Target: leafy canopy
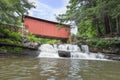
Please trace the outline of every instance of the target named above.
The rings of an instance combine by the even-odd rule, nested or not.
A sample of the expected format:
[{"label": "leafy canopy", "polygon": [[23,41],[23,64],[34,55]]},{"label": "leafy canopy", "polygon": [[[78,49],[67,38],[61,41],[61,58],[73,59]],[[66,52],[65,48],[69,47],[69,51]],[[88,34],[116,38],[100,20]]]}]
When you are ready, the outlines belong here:
[{"label": "leafy canopy", "polygon": [[[116,24],[115,19],[119,17],[120,17],[120,0],[70,0],[68,6],[67,5],[67,10],[65,14],[59,14],[61,15],[57,16],[57,20],[61,22],[75,21],[78,27],[78,35],[81,37],[90,37],[99,36],[103,34],[110,33],[114,32],[112,30],[116,28]],[[105,31],[109,31],[110,32],[105,32]],[[107,28],[108,30],[106,30]],[[110,28],[111,30],[109,30]],[[95,35],[96,34],[98,35]]]},{"label": "leafy canopy", "polygon": [[27,0],[0,0],[0,22],[3,23],[8,23],[13,24],[17,23],[18,18],[23,16],[24,14],[28,12],[28,10],[32,8],[33,7],[34,7],[33,3],[31,3]]}]

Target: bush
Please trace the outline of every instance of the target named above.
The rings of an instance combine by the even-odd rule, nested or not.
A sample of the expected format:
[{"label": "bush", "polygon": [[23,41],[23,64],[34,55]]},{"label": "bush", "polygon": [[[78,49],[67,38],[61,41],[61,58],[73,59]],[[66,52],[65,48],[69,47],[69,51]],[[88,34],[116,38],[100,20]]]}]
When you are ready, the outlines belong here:
[{"label": "bush", "polygon": [[13,32],[7,29],[4,29],[3,32],[7,39],[8,38],[16,40],[20,40],[21,39],[21,35],[15,32]]},{"label": "bush", "polygon": [[120,46],[120,40],[116,39],[107,39],[101,38],[98,38],[94,39],[88,39],[87,42],[90,46],[103,49],[108,49],[119,48]]},{"label": "bush", "polygon": [[30,34],[27,36],[27,40],[29,41],[36,42],[40,42],[40,39],[35,36],[36,35]]},{"label": "bush", "polygon": [[2,52],[9,53],[18,53],[22,52],[23,49],[18,47],[13,47],[15,48],[7,46],[6,47],[4,46],[5,47],[0,47],[0,51]]},{"label": "bush", "polygon": [[20,40],[21,39],[21,35],[15,32],[11,31],[10,30],[3,27],[0,27],[0,33],[2,36],[2,37],[11,39],[16,40]]},{"label": "bush", "polygon": [[44,44],[54,44],[59,43],[59,40],[51,39],[42,38],[38,38],[34,35],[33,34],[29,34],[27,37],[28,41],[36,42]]},{"label": "bush", "polygon": [[5,38],[1,39],[0,38],[0,42],[11,44],[19,45],[23,45],[23,43],[18,41],[9,39],[3,39]]}]

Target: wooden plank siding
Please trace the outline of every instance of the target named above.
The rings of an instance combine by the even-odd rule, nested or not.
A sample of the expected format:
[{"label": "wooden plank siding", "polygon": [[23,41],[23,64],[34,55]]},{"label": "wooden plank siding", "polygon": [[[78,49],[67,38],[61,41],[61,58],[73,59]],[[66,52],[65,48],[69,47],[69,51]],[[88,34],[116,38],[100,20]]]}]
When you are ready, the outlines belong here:
[{"label": "wooden plank siding", "polygon": [[36,18],[28,16],[25,16],[24,19],[24,25],[25,27],[28,31],[29,32],[38,36],[40,36],[50,38],[55,38],[64,39],[68,39],[70,34],[70,26],[68,25],[63,25],[63,27],[59,28],[58,25],[59,23],[46,20]]}]

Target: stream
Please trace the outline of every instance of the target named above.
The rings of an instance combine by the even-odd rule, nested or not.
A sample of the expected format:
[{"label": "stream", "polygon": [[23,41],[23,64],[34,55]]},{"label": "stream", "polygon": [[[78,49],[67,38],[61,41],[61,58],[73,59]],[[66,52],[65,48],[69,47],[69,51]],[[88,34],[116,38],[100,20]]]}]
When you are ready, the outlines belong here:
[{"label": "stream", "polygon": [[[0,80],[120,80],[120,62],[118,61],[111,60],[107,59],[105,55],[101,53],[93,53],[89,52],[89,47],[86,45],[82,45],[80,46],[68,44],[58,45],[57,45],[44,44],[39,47],[39,52],[40,54],[36,57],[19,57],[9,58],[11,57],[5,58],[0,58]],[[70,53],[70,54],[69,58],[64,57],[60,57],[58,51],[66,51]]]},{"label": "stream", "polygon": [[116,61],[112,61],[94,60],[87,60],[71,59],[49,58],[1,58],[0,61],[0,80],[120,80],[120,62]]}]

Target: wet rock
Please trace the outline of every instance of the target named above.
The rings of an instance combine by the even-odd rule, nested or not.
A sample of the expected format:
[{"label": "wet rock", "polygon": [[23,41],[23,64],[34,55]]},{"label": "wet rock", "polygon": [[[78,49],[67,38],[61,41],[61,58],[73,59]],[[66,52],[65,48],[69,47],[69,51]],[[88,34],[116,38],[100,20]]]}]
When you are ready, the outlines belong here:
[{"label": "wet rock", "polygon": [[27,42],[23,44],[27,47],[35,48],[38,48],[41,44],[36,42]]},{"label": "wet rock", "polygon": [[39,51],[31,50],[26,49],[28,50],[23,50],[23,51],[19,53],[15,53],[5,52],[1,52],[0,50],[0,59],[2,57],[6,58],[7,57],[37,57],[39,55]]},{"label": "wet rock", "polygon": [[71,57],[70,52],[66,51],[58,51],[59,56],[62,57]]},{"label": "wet rock", "polygon": [[120,49],[118,48],[113,48],[112,50],[104,49],[94,48],[90,47],[90,52],[98,53],[96,52],[98,52],[110,54],[119,54],[120,56]]},{"label": "wet rock", "polygon": [[120,55],[116,54],[118,55],[114,54],[106,54],[107,58],[107,59],[120,61]]}]

